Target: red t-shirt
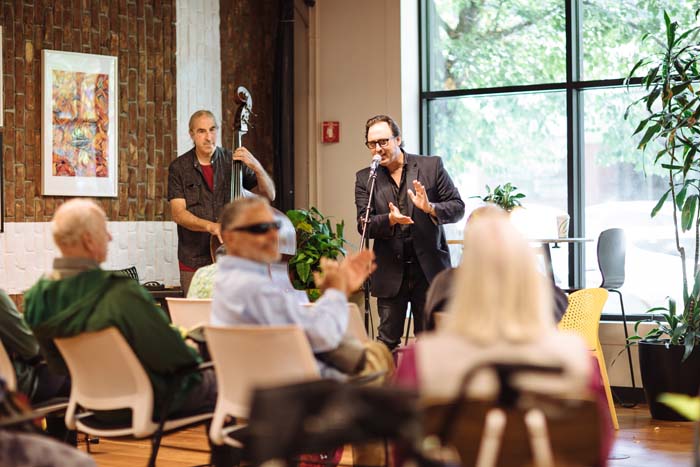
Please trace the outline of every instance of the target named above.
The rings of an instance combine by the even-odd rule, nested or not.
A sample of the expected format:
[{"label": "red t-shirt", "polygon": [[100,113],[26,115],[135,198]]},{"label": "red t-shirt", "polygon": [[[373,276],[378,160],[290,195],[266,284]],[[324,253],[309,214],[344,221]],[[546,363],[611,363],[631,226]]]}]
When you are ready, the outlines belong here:
[{"label": "red t-shirt", "polygon": [[200,165],[202,172],[208,187],[213,193],[213,180],[214,174],[212,165]]}]

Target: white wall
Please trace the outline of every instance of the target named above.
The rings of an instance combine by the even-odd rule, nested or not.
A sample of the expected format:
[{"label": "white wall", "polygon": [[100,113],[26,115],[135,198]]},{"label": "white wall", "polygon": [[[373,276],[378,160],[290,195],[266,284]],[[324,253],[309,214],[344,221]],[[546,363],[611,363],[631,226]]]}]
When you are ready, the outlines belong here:
[{"label": "white wall", "polygon": [[[175,224],[171,222],[108,222],[108,228],[114,240],[110,243],[107,261],[101,266],[105,269],[122,269],[132,266],[136,266],[141,281],[158,281],[170,286],[179,285],[179,275],[177,257],[177,236]],[[53,259],[59,254],[51,236],[50,223],[39,223],[5,223],[5,232],[0,235],[0,287],[9,294],[20,294],[27,290],[41,275],[51,271]]]},{"label": "white wall", "polygon": [[189,115],[200,109],[209,109],[215,116],[220,124],[222,116],[221,70],[220,47],[220,31],[219,0],[176,0],[176,63],[177,75],[176,79],[177,93],[177,147],[178,155],[182,154],[192,147],[191,139],[188,134]]},{"label": "white wall", "polygon": [[[318,81],[316,85],[317,98],[316,133],[316,160],[317,180],[316,193],[311,193],[310,198],[324,214],[345,220],[347,239],[356,245],[360,242],[355,226],[354,188],[355,172],[368,165],[372,157],[364,145],[364,124],[369,117],[381,113],[389,114],[401,122],[400,0],[356,0],[350,9],[346,0],[324,0],[316,3],[314,10],[317,30],[316,44]],[[322,121],[340,121],[340,144],[320,144],[320,126]]]}]

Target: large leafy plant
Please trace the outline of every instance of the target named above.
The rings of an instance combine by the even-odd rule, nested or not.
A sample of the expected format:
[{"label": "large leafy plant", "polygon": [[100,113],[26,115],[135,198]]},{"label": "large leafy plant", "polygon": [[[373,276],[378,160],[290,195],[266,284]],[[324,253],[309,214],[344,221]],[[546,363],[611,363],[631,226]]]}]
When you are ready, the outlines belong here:
[{"label": "large leafy plant", "polygon": [[[641,80],[644,95],[628,107],[625,118],[629,116],[630,107],[642,104],[646,110],[646,116],[639,122],[634,135],[642,135],[637,147],[643,151],[651,146],[655,147],[654,164],[659,165],[667,172],[668,188],[651,211],[651,216],[655,217],[668,201],[672,207],[675,242],[682,266],[683,310],[678,314],[675,301],[670,298],[667,306],[652,308],[647,312],[655,313],[660,311],[662,319],[651,319],[656,326],[644,336],[631,336],[630,341],[668,339],[669,344],[681,344],[685,346],[683,361],[690,355],[700,338],[700,229],[700,165],[697,152],[700,148],[700,129],[697,124],[700,117],[700,46],[698,42],[700,27],[695,26],[684,31],[664,12],[665,30],[659,35],[646,34],[642,40],[653,40],[659,44],[659,52],[636,62],[627,79],[628,87],[638,69],[647,69],[646,74]],[[680,240],[680,232],[694,231],[693,288],[689,289],[686,251]]]},{"label": "large leafy plant", "polygon": [[519,193],[517,187],[512,185],[509,181],[502,186],[498,185],[492,190],[490,186],[486,185],[487,192],[485,196],[474,196],[481,199],[485,202],[491,202],[501,207],[506,211],[510,212],[516,207],[522,206],[521,200],[526,196],[522,193]]},{"label": "large leafy plant", "polygon": [[[336,259],[340,255],[345,255],[344,222],[336,223],[333,229],[330,219],[321,214],[316,207],[312,207],[308,210],[297,209],[287,211],[287,215],[295,227],[297,238],[297,250],[295,255],[289,262],[290,274],[293,286],[297,289],[304,290],[317,289],[312,273],[319,270],[321,257]],[[314,294],[310,294],[310,298],[316,298]]]}]

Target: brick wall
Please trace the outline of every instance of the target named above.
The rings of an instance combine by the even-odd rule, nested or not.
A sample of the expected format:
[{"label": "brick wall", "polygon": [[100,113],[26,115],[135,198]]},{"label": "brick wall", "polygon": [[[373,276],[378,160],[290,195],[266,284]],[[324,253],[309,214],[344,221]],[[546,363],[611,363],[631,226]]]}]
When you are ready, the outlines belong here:
[{"label": "brick wall", "polygon": [[251,92],[253,100],[253,113],[250,130],[244,139],[244,145],[250,149],[274,179],[273,168],[273,142],[272,138],[273,112],[272,97],[275,84],[273,79],[275,43],[280,12],[278,0],[220,0],[220,11],[221,60],[223,113],[221,139],[220,143],[227,147],[232,145],[233,126],[236,107],[235,102],[235,93],[238,86],[243,85]]},{"label": "brick wall", "polygon": [[[119,198],[98,198],[108,215],[113,238],[105,269],[118,269],[136,265],[142,280],[157,280],[169,285],[177,285],[176,238],[166,201],[168,164],[177,156],[177,118],[188,120],[189,115],[177,116],[177,82],[182,76],[176,66],[176,5],[206,10],[203,14],[213,13],[198,0],[0,0],[0,23],[3,27],[3,48],[5,119],[3,148],[5,211],[5,233],[0,234],[0,285],[17,301],[21,301],[21,293],[49,268],[56,253],[47,223],[64,197],[41,197],[41,50],[46,49],[118,56],[119,80]],[[221,0],[221,63],[225,113],[221,143],[228,147],[231,142],[232,103],[236,85],[245,84],[254,95],[254,127],[245,142],[272,174],[272,118],[273,62],[278,9],[276,0]],[[177,23],[177,28],[207,28],[194,21],[189,24]],[[216,93],[200,87],[198,93]]]},{"label": "brick wall", "polygon": [[45,49],[118,56],[119,166],[119,198],[98,198],[112,221],[166,220],[170,218],[166,203],[167,166],[176,156],[175,6],[173,0],[78,0],[68,1],[38,0],[31,2],[20,0],[0,0],[0,23],[3,27],[5,120],[3,144],[5,212],[5,222],[48,221],[63,197],[41,197],[41,50]]}]

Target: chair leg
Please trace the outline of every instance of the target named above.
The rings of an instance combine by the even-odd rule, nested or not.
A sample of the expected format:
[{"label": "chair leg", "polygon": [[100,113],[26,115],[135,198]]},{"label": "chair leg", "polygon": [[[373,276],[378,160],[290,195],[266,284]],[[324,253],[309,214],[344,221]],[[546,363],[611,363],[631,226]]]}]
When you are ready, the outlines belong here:
[{"label": "chair leg", "polygon": [[151,440],[152,447],[151,452],[150,459],[149,457],[148,467],[156,467],[156,460],[159,449],[161,443],[162,435],[162,430],[157,430],[154,434]]},{"label": "chair leg", "polygon": [[629,368],[631,379],[632,384],[632,388],[635,389],[636,387],[635,379],[632,360],[631,354],[631,350],[629,346],[627,346],[628,342],[628,334],[626,317],[623,300],[622,296],[620,291],[615,289],[610,289],[610,292],[614,292],[618,294],[620,302],[621,310],[623,321],[623,327],[624,331],[626,348],[628,359]]},{"label": "chair leg", "polygon": [[613,426],[615,430],[619,430],[619,426],[611,390],[606,368],[603,352],[599,340],[595,352],[599,367],[605,391]]},{"label": "chair leg", "polygon": [[506,416],[504,411],[500,409],[492,409],[486,415],[484,422],[484,428],[477,454],[475,465],[477,467],[492,467],[496,465],[501,446],[506,423]]}]

